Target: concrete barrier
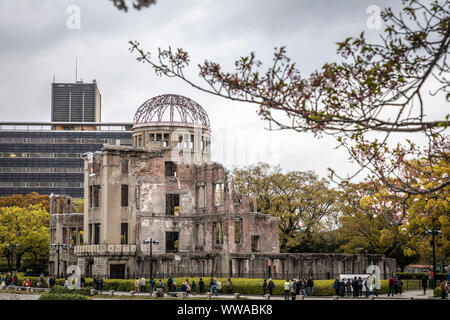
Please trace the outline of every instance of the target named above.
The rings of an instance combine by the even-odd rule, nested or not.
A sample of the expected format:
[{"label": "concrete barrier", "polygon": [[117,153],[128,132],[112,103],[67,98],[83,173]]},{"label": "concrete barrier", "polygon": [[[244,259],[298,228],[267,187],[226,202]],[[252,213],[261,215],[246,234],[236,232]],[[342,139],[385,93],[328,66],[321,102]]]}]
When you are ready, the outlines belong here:
[{"label": "concrete barrier", "polygon": [[296,295],[295,300],[304,300],[304,296],[302,295]]},{"label": "concrete barrier", "polygon": [[114,290],[110,290],[109,293],[110,296],[114,296]]},{"label": "concrete barrier", "polygon": [[207,292],[206,295],[206,299],[210,300],[212,295],[212,293],[211,292]]},{"label": "concrete barrier", "polygon": [[95,289],[91,289],[90,291],[91,295],[95,295],[96,294],[96,290]]},{"label": "concrete barrier", "polygon": [[339,297],[338,296],[334,296],[333,295],[332,300],[339,300]]},{"label": "concrete barrier", "polygon": [[237,300],[239,299],[240,295],[239,293],[234,293],[234,299]]},{"label": "concrete barrier", "polygon": [[269,294],[265,294],[264,296],[264,300],[270,300],[270,295]]},{"label": "concrete barrier", "polygon": [[131,291],[129,292],[130,296],[134,296],[135,294],[135,292],[133,291]]},{"label": "concrete barrier", "polygon": [[186,297],[186,292],[178,292],[178,299],[185,299]]}]

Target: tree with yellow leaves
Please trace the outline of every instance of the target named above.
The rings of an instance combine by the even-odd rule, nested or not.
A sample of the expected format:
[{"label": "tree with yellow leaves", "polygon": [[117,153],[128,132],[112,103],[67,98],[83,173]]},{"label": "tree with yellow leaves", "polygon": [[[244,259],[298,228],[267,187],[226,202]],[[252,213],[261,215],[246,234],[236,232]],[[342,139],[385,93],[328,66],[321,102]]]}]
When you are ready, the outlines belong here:
[{"label": "tree with yellow leaves", "polygon": [[4,207],[0,208],[0,252],[3,252],[7,258],[8,264],[11,270],[13,262],[12,252],[6,246],[6,244],[19,244],[18,248],[13,252],[16,259],[16,267],[18,270],[22,259],[32,260],[36,264],[44,265],[48,261],[49,247],[49,213],[44,209],[42,205],[32,205],[27,208],[23,208],[15,206],[11,207]]}]

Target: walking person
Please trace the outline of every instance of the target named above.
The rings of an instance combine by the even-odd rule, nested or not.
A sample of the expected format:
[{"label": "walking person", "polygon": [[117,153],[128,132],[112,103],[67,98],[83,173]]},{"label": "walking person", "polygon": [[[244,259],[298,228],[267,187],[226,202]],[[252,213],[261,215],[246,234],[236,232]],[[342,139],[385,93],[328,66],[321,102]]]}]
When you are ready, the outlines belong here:
[{"label": "walking person", "polygon": [[264,279],[262,287],[263,291],[263,295],[265,295],[267,290],[267,283],[266,279]]},{"label": "walking person", "polygon": [[195,280],[192,280],[191,288],[192,290],[192,294],[195,295],[196,295],[196,284]]},{"label": "walking person", "polygon": [[152,295],[155,290],[156,282],[153,278],[151,278],[150,283],[150,295]]},{"label": "walking person", "polygon": [[294,300],[295,300],[296,288],[296,279],[293,279],[290,284],[291,299]]},{"label": "walking person", "polygon": [[173,279],[169,276],[167,281],[168,289],[169,292],[173,290],[172,289]]},{"label": "walking person", "polygon": [[313,295],[314,287],[314,283],[312,275],[310,275],[310,276],[307,283],[308,291],[308,295],[311,296]]},{"label": "walking person", "polygon": [[146,281],[144,276],[143,276],[140,281],[141,291],[141,292],[145,292],[146,285]]},{"label": "walking person", "polygon": [[441,291],[441,299],[445,299],[446,298],[447,284],[448,281],[447,280],[443,280],[440,285]]},{"label": "walking person", "polygon": [[138,278],[139,277],[136,277],[134,285],[135,289],[135,291],[134,289],[135,293],[139,293],[140,291],[140,282]]},{"label": "walking person", "polygon": [[339,296],[340,290],[339,291],[339,286],[340,280],[339,282],[339,277],[336,277],[335,281],[332,287],[335,290],[336,296]]},{"label": "walking person", "polygon": [[232,283],[230,278],[228,278],[226,286],[227,290],[227,294],[232,294],[233,290],[232,292]]},{"label": "walking person", "polygon": [[422,279],[422,286],[424,294],[425,295],[426,295],[426,291],[427,287],[428,278],[425,274]]},{"label": "walking person", "polygon": [[268,287],[270,296],[272,296],[274,287],[275,287],[274,283],[270,277],[269,280]]},{"label": "walking person", "polygon": [[346,295],[349,299],[351,297],[352,289],[352,282],[351,284],[350,279],[348,279],[346,283]]},{"label": "walking person", "polygon": [[367,299],[368,298],[370,294],[371,290],[371,282],[370,277],[367,277],[365,281],[364,280],[365,291],[366,289],[365,293],[366,291],[365,295]]},{"label": "walking person", "polygon": [[203,294],[204,290],[204,282],[201,277],[199,281],[199,286],[200,294]]},{"label": "walking person", "polygon": [[400,294],[401,296],[402,292],[402,288],[403,284],[399,277],[397,276],[396,275],[395,281],[397,286],[398,294]]},{"label": "walking person", "polygon": [[344,280],[346,279],[342,279],[339,283],[340,296],[343,297],[341,298],[345,297],[346,284]]},{"label": "walking person", "polygon": [[217,290],[218,294],[222,294],[223,292],[223,288],[222,283],[219,279],[217,282]]},{"label": "walking person", "polygon": [[391,275],[388,281],[389,284],[388,289],[388,298],[390,295],[394,296],[395,288],[395,281],[392,275]]},{"label": "walking person", "polygon": [[360,276],[358,279],[358,292],[357,296],[360,297],[358,296],[362,296],[363,282],[362,278]]},{"label": "walking person", "polygon": [[354,298],[358,296],[358,284],[357,277],[355,276],[351,283],[352,290],[353,292],[353,296]]},{"label": "walking person", "polygon": [[289,296],[290,286],[289,280],[286,280],[286,281],[283,285],[285,295],[284,296],[285,300],[289,300]]},{"label": "walking person", "polygon": [[43,285],[45,282],[45,277],[43,273],[41,273],[39,279],[40,283]]}]

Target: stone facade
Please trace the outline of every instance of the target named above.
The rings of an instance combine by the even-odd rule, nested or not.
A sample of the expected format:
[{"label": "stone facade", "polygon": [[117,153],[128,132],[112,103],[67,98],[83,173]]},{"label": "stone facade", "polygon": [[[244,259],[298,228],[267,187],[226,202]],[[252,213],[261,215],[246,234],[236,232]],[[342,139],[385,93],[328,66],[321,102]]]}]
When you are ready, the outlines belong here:
[{"label": "stone facade", "polygon": [[73,205],[71,197],[64,195],[55,195],[53,193],[50,197],[50,240],[49,263],[49,273],[57,275],[58,273],[65,276],[68,265],[77,264],[77,259],[74,253],[74,248],[79,245],[83,244],[83,225],[84,215],[79,213],[73,213]]},{"label": "stone facade", "polygon": [[[197,112],[203,116],[203,122],[175,121],[167,122],[161,121],[161,106],[148,110],[148,106],[155,102],[150,100],[146,104],[145,124],[137,120],[144,112],[139,108],[133,129],[133,147],[105,146],[101,151],[84,156],[85,189],[84,244],[75,246],[73,254],[84,275],[120,278],[130,278],[150,274],[150,261],[154,277],[187,276],[268,277],[279,278],[310,275],[322,278],[331,278],[340,273],[364,273],[368,265],[377,264],[383,274],[395,271],[395,260],[380,255],[308,254],[284,254],[279,252],[279,234],[277,218],[251,211],[248,196],[236,194],[227,170],[219,163],[210,161],[210,127],[204,111],[192,111],[192,99],[188,106],[168,104],[171,114],[178,110],[183,119],[195,119]],[[151,260],[149,239],[159,241],[152,245],[152,255]],[[151,120],[155,113],[159,116],[158,121]]]}]

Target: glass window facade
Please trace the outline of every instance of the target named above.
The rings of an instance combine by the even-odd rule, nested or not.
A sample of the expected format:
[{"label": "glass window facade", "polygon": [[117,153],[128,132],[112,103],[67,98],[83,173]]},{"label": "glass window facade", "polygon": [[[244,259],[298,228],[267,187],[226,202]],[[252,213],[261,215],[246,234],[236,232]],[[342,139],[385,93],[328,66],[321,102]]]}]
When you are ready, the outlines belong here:
[{"label": "glass window facade", "polygon": [[63,131],[53,130],[30,130],[8,129],[1,128],[0,133],[0,196],[8,196],[14,194],[27,194],[34,191],[43,194],[66,194],[72,197],[84,197],[83,190],[84,177],[83,170],[84,163],[82,157],[84,153],[99,151],[106,144],[112,144],[131,145],[132,137],[131,131],[83,131],[67,130]]}]

